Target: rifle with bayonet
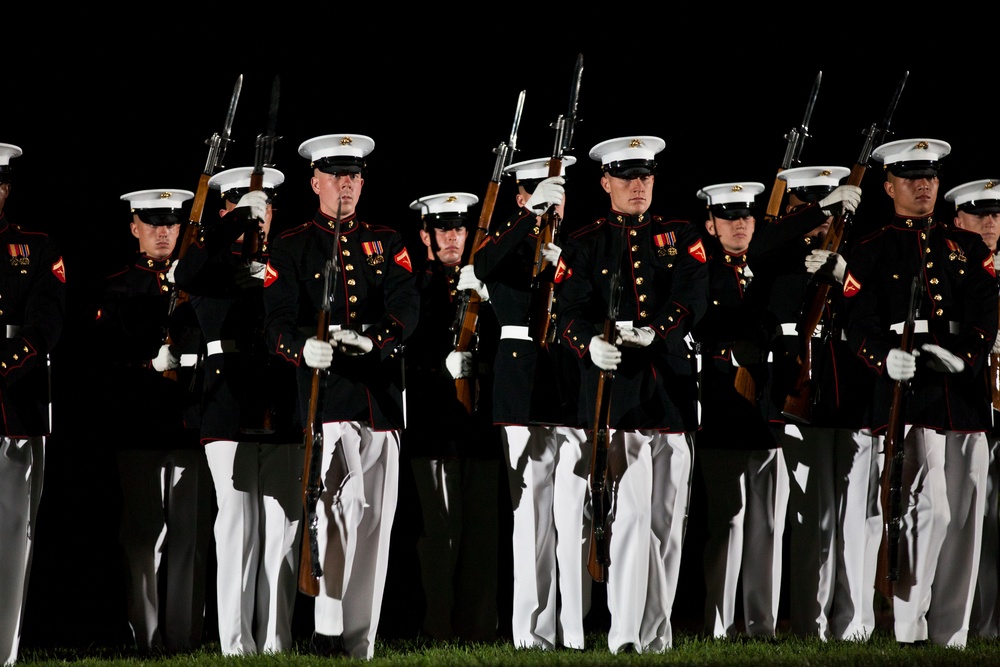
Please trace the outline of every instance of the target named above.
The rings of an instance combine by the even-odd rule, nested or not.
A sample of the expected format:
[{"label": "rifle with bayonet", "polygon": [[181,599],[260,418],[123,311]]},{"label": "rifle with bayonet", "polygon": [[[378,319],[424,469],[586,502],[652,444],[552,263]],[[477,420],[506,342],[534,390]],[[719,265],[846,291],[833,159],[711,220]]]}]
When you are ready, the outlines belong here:
[{"label": "rifle with bayonet", "polygon": [[[204,142],[209,146],[208,156],[192,201],[189,219],[181,233],[171,263],[175,263],[182,258],[193,241],[199,236],[202,216],[209,189],[209,180],[218,171],[223,168],[223,161],[228,145],[231,141],[231,130],[237,104],[239,99],[243,78],[241,73],[236,81],[221,134],[217,132]],[[173,314],[176,308],[190,299],[187,293],[178,289],[172,283],[168,311],[168,317]],[[162,375],[171,379],[177,380],[177,370],[165,370]],[[168,345],[172,344],[168,330],[164,342]]]},{"label": "rifle with bayonet", "polygon": [[[547,348],[554,338],[555,329],[552,325],[553,313],[554,277],[555,267],[550,267],[542,251],[547,244],[558,242],[561,215],[556,211],[556,207],[552,206],[542,216],[536,243],[531,285],[531,300],[529,308],[529,328],[532,339],[542,348]],[[577,110],[583,66],[583,53],[577,55],[570,92],[567,115],[560,115],[552,125],[556,132],[554,149],[549,164],[548,177],[561,176],[564,156],[571,150],[574,127],[578,121]]]},{"label": "rifle with bayonet", "polygon": [[[254,163],[249,186],[249,191],[259,191],[263,190],[265,167],[273,167],[274,145],[281,137],[276,134],[276,122],[280,90],[280,80],[278,74],[273,78],[266,133],[260,134],[256,138]],[[242,247],[242,258],[244,265],[248,266],[253,262],[260,262],[264,250],[265,238],[265,231],[262,222],[253,229],[245,232]]]},{"label": "rifle with bayonet", "polygon": [[[778,175],[800,163],[805,139],[809,136],[809,125],[821,83],[822,71],[820,71],[814,81],[802,122],[799,127],[792,127],[784,137],[787,141],[785,153],[781,165],[778,170]],[[776,175],[764,217],[765,224],[770,223],[777,219],[780,215],[786,187],[786,181]],[[749,370],[740,365],[736,370],[734,385],[738,393],[752,404],[757,405],[756,384]]]},{"label": "rifle with bayonet", "polygon": [[[592,515],[590,547],[587,566],[593,581],[604,582],[609,562],[606,537],[608,505],[607,490],[607,466],[610,432],[611,389],[614,377],[614,370],[599,370],[594,421],[591,433],[591,461],[589,481],[591,494]],[[602,339],[614,345],[616,337],[616,324],[622,287],[621,282],[621,261],[627,239],[627,227],[623,223],[618,241],[616,269],[611,273],[609,298]]]},{"label": "rifle with bayonet", "polygon": [[[493,173],[485,194],[476,232],[468,258],[467,265],[473,266],[475,254],[488,233],[504,168],[509,165],[516,150],[517,137],[526,91],[522,90],[519,94],[513,123],[508,141],[500,143],[493,151],[497,155]],[[481,299],[476,290],[465,290],[460,294],[455,321],[452,327],[454,338],[454,350],[460,352],[473,351],[478,343],[478,316]],[[469,414],[473,413],[476,404],[475,377],[455,378],[456,396]]]},{"label": "rifle with bayonet", "polygon": [[[813,292],[804,309],[804,315],[798,326],[799,350],[795,363],[794,384],[786,396],[782,414],[796,422],[811,423],[813,394],[812,379],[812,352],[811,339],[823,319],[829,300],[830,282],[814,279],[811,283]],[[861,152],[848,177],[848,185],[860,186],[869,164],[872,152],[890,136],[892,119],[908,76],[907,70],[899,82],[881,124],[873,123],[865,133],[865,139]],[[845,209],[834,219],[821,244],[821,249],[836,253],[844,243],[853,219],[853,214]],[[831,331],[828,325],[825,333]]]},{"label": "rifle with bayonet", "polygon": [[[305,516],[305,528],[302,533],[298,580],[299,590],[306,595],[314,597],[319,593],[319,579],[323,573],[318,547],[318,505],[323,486],[321,475],[323,444],[322,390],[325,373],[323,369],[313,368],[308,411],[308,425],[305,431],[305,444],[302,493]],[[323,286],[320,306],[317,317],[317,339],[328,343],[330,338],[330,322],[335,281],[339,273],[339,250],[342,202],[338,202],[338,208],[335,222],[333,256],[325,262],[323,272]]]},{"label": "rifle with bayonet", "polygon": [[[909,380],[897,380],[894,385],[886,434],[883,440],[884,461],[880,484],[880,497],[883,520],[881,540],[878,553],[875,589],[889,600],[893,598],[894,582],[899,580],[899,541],[901,526],[901,496],[902,472],[904,461],[905,413],[905,398],[909,388]],[[912,278],[908,313],[903,329],[900,349],[912,354],[914,344],[913,337],[922,290],[919,273]]]}]

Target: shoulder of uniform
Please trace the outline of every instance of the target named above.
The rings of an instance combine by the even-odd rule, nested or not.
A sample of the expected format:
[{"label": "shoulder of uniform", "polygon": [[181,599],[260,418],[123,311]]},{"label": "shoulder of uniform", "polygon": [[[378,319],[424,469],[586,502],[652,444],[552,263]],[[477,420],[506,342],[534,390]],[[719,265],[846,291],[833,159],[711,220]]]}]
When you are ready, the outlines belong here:
[{"label": "shoulder of uniform", "polygon": [[279,238],[285,238],[289,237],[294,236],[308,229],[313,224],[311,221],[307,221],[295,226],[294,226],[286,230],[279,234]]},{"label": "shoulder of uniform", "polygon": [[576,230],[570,234],[570,238],[578,238],[587,234],[591,233],[607,224],[607,218],[601,218]]},{"label": "shoulder of uniform", "polygon": [[651,224],[658,225],[691,225],[690,221],[676,218],[666,218],[660,215],[653,215]]}]

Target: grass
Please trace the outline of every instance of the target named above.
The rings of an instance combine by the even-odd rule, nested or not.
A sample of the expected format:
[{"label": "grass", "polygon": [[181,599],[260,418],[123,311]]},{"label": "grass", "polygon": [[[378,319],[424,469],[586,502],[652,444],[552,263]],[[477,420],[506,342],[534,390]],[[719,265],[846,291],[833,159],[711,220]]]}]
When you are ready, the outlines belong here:
[{"label": "grass", "polygon": [[[508,639],[485,644],[454,644],[413,640],[378,641],[373,659],[366,664],[372,667],[414,667],[512,665],[524,667],[594,667],[608,665],[703,665],[707,666],[794,665],[824,666],[857,665],[1000,665],[1000,640],[971,639],[964,650],[933,646],[899,646],[888,632],[877,630],[868,642],[859,643],[835,641],[825,642],[782,635],[775,639],[712,640],[696,634],[681,633],[675,636],[674,647],[664,654],[628,655],[611,655],[606,646],[606,634],[593,632],[587,636],[587,649],[583,651],[515,650]],[[137,656],[106,650],[94,652],[65,649],[51,649],[23,652],[18,663],[21,667],[64,667],[69,663],[82,667],[154,666],[161,667],[325,667],[338,663],[361,662],[344,659],[320,658],[305,654],[304,648],[280,654],[246,657],[222,657],[216,644],[208,644],[197,651],[166,656]]]}]

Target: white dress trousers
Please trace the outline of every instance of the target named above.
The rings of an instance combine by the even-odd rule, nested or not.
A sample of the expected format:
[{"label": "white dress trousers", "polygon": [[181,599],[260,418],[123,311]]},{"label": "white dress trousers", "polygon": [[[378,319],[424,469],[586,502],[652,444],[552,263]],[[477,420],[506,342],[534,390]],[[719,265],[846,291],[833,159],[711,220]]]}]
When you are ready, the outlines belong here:
[{"label": "white dress trousers", "polygon": [[367,660],[372,658],[386,580],[391,530],[397,504],[399,473],[399,431],[378,431],[358,422],[331,422],[323,424],[323,448],[321,470],[323,489],[319,499],[317,544],[323,569],[314,609],[314,630],[319,634],[343,637],[345,647],[352,657]]},{"label": "white dress trousers", "polygon": [[899,553],[900,580],[894,584],[894,628],[897,641],[905,643],[927,640],[936,645],[964,648],[967,641],[970,615],[980,560],[988,457],[985,433],[938,432],[925,428],[908,426],[904,440],[904,462],[902,474],[902,505]]},{"label": "white dress trousers", "polygon": [[671,614],[677,588],[690,494],[694,439],[694,433],[669,434],[652,431],[633,431],[611,430],[608,457],[608,472],[612,496],[607,542],[609,557],[606,578],[608,601],[611,620],[608,636],[608,650],[616,654],[628,643],[639,653],[661,653],[672,647]]},{"label": "white dress trousers", "polygon": [[264,444],[253,442],[214,441],[207,444],[205,450],[214,485],[218,510],[214,527],[218,568],[216,582],[220,649],[223,655],[248,655],[286,651],[293,647],[292,618],[296,600],[299,551],[299,532],[302,514],[302,473],[304,461],[303,446],[294,444]]},{"label": "white dress trousers", "polygon": [[998,448],[1000,448],[1000,437],[991,434],[987,436],[988,450],[988,468],[981,557],[976,590],[970,621],[970,633],[983,638],[996,638],[1000,632],[1000,598],[998,583],[1000,579],[1000,512],[998,512],[998,489],[1000,489],[1000,465],[998,465]]},{"label": "white dress trousers", "polygon": [[207,567],[211,532],[211,505],[210,476],[203,449],[178,449],[174,450],[127,450],[117,453],[123,500],[120,537],[128,565],[128,616],[136,647],[142,650],[189,650],[201,646],[205,612]]},{"label": "white dress trousers", "polygon": [[706,594],[705,631],[715,637],[732,637],[736,635],[735,610],[738,583],[742,577],[743,591],[743,607],[746,635],[772,637],[775,633],[781,587],[782,545],[789,487],[781,448],[744,450],[701,448],[698,455],[706,486],[708,534],[704,555]]},{"label": "white dress trousers", "polygon": [[781,443],[791,487],[788,505],[790,548],[788,565],[791,631],[798,636],[853,641],[867,641],[875,627],[874,596],[873,591],[882,524],[877,504],[879,485],[877,456],[880,441],[868,431],[813,427],[792,427],[785,430]]},{"label": "white dress trousers", "polygon": [[592,579],[586,566],[589,555],[591,529],[589,499],[590,442],[582,429],[558,426],[503,426],[502,436],[513,510],[513,529],[512,542],[514,587],[513,592],[512,634],[516,648],[559,648],[583,649],[585,643],[583,620],[590,608]]},{"label": "white dress trousers", "polygon": [[17,661],[31,566],[36,518],[43,485],[45,438],[40,436],[25,439],[0,436],[0,655],[5,666]]}]

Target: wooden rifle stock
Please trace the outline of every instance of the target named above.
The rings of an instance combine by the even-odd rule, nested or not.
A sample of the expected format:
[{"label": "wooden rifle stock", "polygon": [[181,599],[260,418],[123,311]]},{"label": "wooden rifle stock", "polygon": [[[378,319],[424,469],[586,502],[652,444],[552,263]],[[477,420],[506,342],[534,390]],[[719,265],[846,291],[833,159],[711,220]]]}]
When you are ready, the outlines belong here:
[{"label": "wooden rifle stock", "polygon": [[[303,594],[315,597],[319,591],[319,579],[323,573],[318,546],[318,505],[323,488],[321,469],[323,447],[322,388],[325,371],[315,367],[312,375],[310,396],[304,442],[305,447],[302,483],[302,493],[305,523],[302,533],[298,578],[298,587]],[[324,266],[323,277],[324,281],[320,308],[317,317],[317,339],[328,343],[332,306],[333,286],[339,270],[339,245],[341,222],[341,203],[338,204],[333,247],[333,257],[327,260]]]},{"label": "wooden rifle stock", "polygon": [[[875,585],[877,591],[890,600],[893,596],[894,582],[899,580],[898,548],[901,526],[901,496],[902,470],[904,462],[905,412],[905,398],[909,384],[908,380],[897,380],[894,385],[888,424],[883,446],[884,460],[880,484],[880,498],[883,520],[882,534],[878,554]],[[920,291],[920,276],[914,276],[911,287],[910,306],[907,320],[904,324],[900,349],[912,353],[915,320]]]},{"label": "wooden rifle stock", "polygon": [[[993,409],[1000,411],[1000,354],[990,352],[988,359],[988,382],[991,395]],[[998,313],[998,322],[1000,322],[1000,313]]]}]

